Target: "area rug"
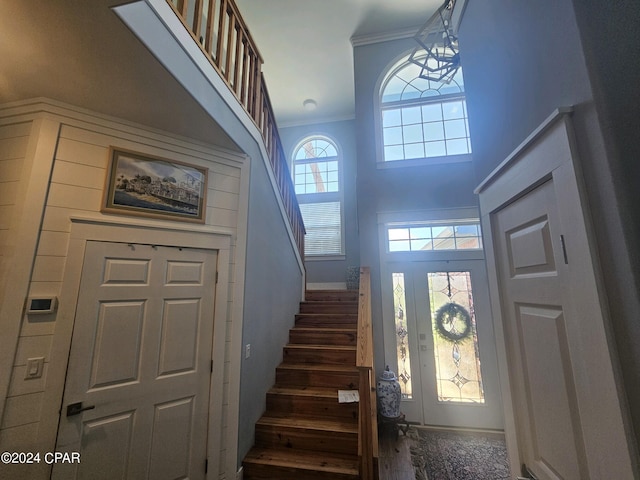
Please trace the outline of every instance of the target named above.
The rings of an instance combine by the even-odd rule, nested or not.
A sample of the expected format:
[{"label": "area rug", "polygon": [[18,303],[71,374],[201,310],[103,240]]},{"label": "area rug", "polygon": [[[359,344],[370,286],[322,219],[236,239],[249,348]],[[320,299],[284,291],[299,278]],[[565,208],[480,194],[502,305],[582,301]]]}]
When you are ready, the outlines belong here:
[{"label": "area rug", "polygon": [[506,480],[510,479],[505,441],[503,437],[497,434],[473,432],[459,432],[413,428],[415,443],[411,448],[412,462],[416,476],[416,480]]}]

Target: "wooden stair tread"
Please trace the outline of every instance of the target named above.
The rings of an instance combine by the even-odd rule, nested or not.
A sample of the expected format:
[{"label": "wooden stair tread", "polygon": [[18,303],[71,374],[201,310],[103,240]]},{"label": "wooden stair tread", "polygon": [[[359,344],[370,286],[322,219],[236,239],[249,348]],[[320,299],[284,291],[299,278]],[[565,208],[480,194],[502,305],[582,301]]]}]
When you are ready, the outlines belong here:
[{"label": "wooden stair tread", "polygon": [[353,365],[325,364],[292,363],[282,363],[276,368],[280,369],[297,370],[310,371],[323,372],[327,371],[332,372],[340,372],[351,373],[358,372],[357,366]]},{"label": "wooden stair tread", "polygon": [[359,296],[359,292],[354,290],[324,290],[320,291],[316,290],[307,290],[305,293],[305,301],[325,301],[329,300],[338,301],[348,301],[353,302],[358,300]]},{"label": "wooden stair tread", "polygon": [[307,289],[304,291],[308,294],[336,294],[334,293],[343,294],[347,294],[358,295],[358,290],[339,289],[335,288],[333,289]]},{"label": "wooden stair tread", "polygon": [[356,390],[359,383],[359,370],[355,367],[359,296],[355,291],[336,290],[308,292],[306,301],[300,303],[300,312],[295,317],[295,324],[290,331],[290,342],[284,347],[282,363],[276,368],[276,384],[267,391],[267,412],[255,423],[256,431],[255,444],[243,460],[247,480],[299,479],[330,480],[355,480],[359,479],[358,440],[358,403],[338,403],[338,389]]},{"label": "wooden stair tread", "polygon": [[320,329],[315,327],[301,326],[294,326],[291,330],[302,333],[315,333],[320,330],[324,333],[350,333],[357,332],[357,327],[354,325],[353,327],[348,325],[341,327],[331,326]]},{"label": "wooden stair tread", "polygon": [[290,349],[303,349],[326,350],[336,350],[351,351],[355,351],[357,347],[350,345],[336,345],[314,344],[293,344],[289,343],[284,347]]},{"label": "wooden stair tread", "polygon": [[305,417],[283,416],[265,414],[264,416],[259,419],[256,425],[267,425],[277,427],[281,427],[298,428],[312,430],[352,433],[357,433],[358,429],[358,425],[355,420],[351,421],[327,418],[313,418]]},{"label": "wooden stair tread", "polygon": [[337,300],[306,300],[300,303],[309,305],[336,306],[358,306],[358,300],[353,301],[341,300],[343,301]]},{"label": "wooden stair tread", "polygon": [[273,386],[268,392],[272,394],[304,396],[322,398],[335,398],[337,404],[338,394],[338,389],[329,387],[295,386]]},{"label": "wooden stair tread", "polygon": [[243,463],[251,463],[267,465],[275,465],[303,470],[319,471],[324,472],[332,472],[338,474],[357,475],[359,471],[358,460],[357,456],[353,455],[329,454],[326,452],[315,452],[291,449],[282,449],[254,447],[249,452],[245,458]]}]

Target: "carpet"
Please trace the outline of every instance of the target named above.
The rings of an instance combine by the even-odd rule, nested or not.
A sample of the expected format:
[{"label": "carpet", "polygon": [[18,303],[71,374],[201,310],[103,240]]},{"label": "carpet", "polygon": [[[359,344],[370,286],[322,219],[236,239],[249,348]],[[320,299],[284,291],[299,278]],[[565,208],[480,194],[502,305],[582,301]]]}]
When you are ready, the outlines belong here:
[{"label": "carpet", "polygon": [[415,434],[415,444],[410,448],[412,461],[417,480],[506,480],[510,478],[505,441],[503,437],[497,434],[473,432],[460,432],[414,428]]}]

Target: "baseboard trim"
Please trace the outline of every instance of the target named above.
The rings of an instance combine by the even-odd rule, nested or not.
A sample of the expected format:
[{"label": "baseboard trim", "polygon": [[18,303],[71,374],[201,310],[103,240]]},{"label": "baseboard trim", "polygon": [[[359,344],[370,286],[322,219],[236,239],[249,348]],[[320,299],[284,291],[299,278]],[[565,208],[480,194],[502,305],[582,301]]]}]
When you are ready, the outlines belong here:
[{"label": "baseboard trim", "polygon": [[347,290],[346,282],[328,282],[324,283],[307,283],[306,289],[309,290]]}]

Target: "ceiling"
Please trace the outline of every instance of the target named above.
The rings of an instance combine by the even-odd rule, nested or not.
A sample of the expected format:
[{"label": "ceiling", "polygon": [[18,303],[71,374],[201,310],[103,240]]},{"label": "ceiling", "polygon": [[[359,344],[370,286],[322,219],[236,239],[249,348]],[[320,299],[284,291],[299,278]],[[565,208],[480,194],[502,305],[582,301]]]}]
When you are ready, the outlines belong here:
[{"label": "ceiling", "polygon": [[122,4],[122,0],[0,0],[0,103],[44,97],[166,131],[236,150],[239,149],[216,122],[208,115],[111,10],[110,6]]},{"label": "ceiling", "polygon": [[[277,121],[280,127],[335,120],[353,118],[355,103],[354,99],[353,48],[350,41],[352,37],[378,38],[382,35],[400,32],[410,36],[423,24],[444,1],[437,0],[235,0],[263,58],[264,63],[263,70]],[[317,103],[317,110],[310,112],[303,108],[304,99],[314,99]]]}]

